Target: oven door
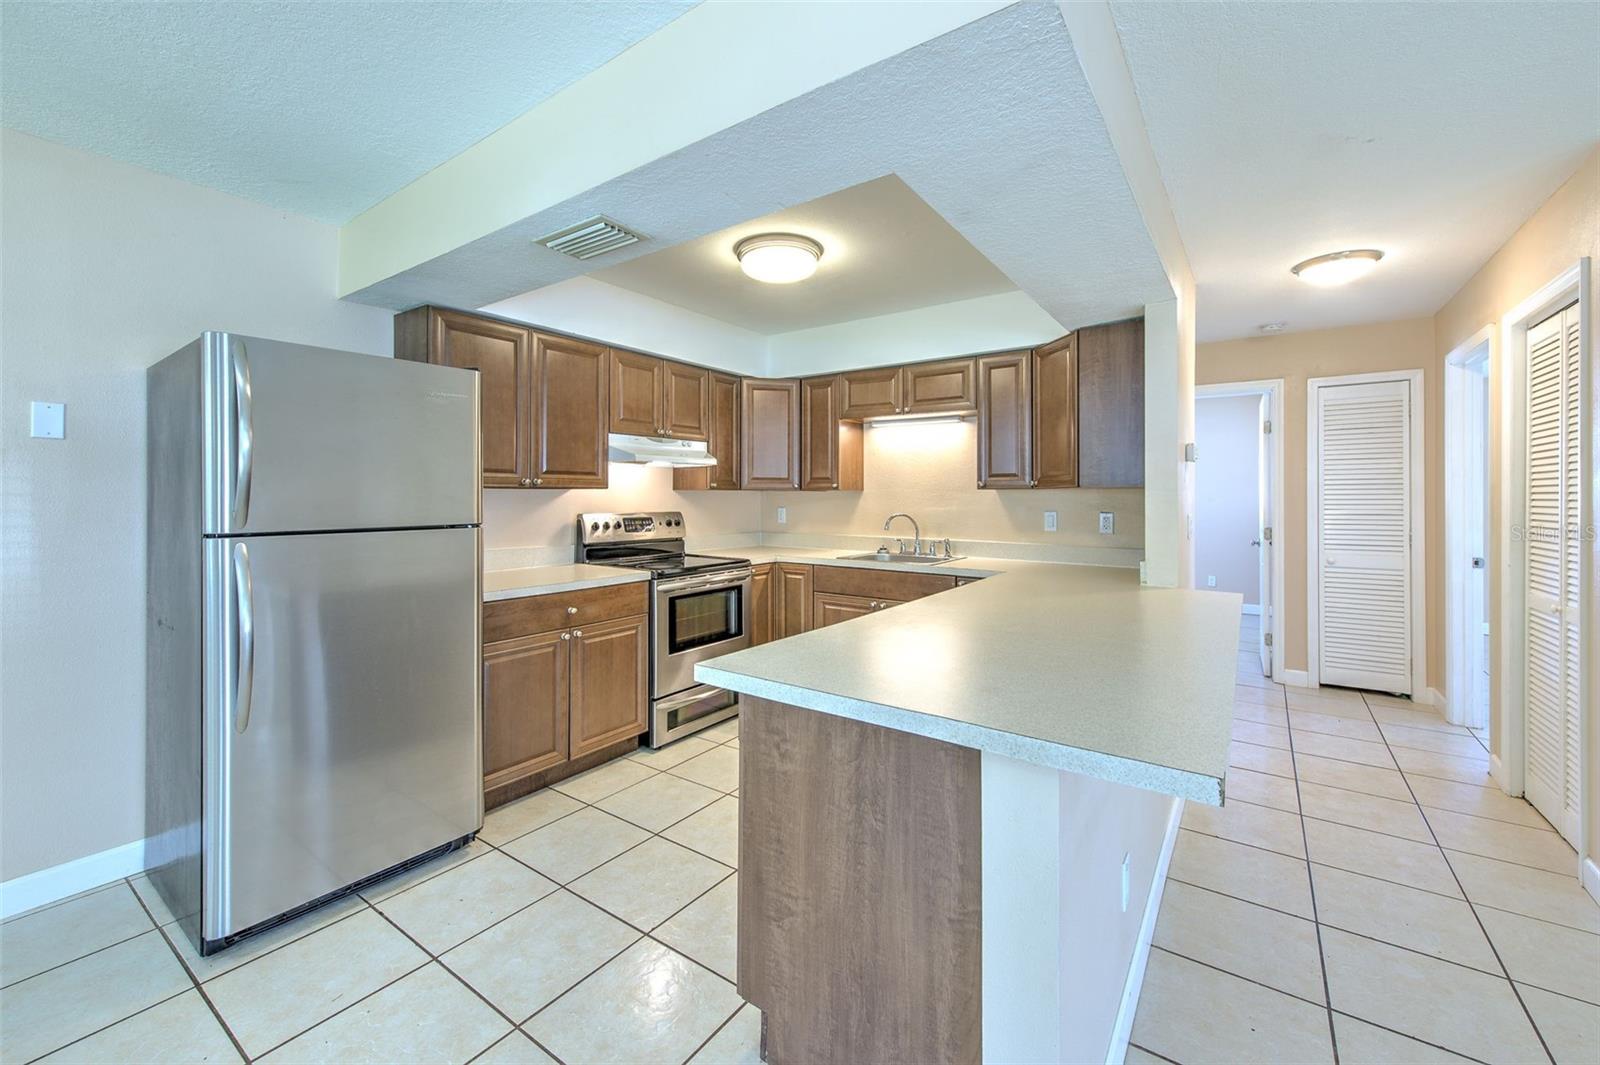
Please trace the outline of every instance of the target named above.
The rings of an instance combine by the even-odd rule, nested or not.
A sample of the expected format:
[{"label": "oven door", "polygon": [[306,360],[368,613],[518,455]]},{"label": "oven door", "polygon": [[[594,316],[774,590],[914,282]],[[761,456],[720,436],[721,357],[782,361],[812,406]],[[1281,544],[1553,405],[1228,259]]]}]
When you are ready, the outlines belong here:
[{"label": "oven door", "polygon": [[709,575],[674,578],[656,583],[654,590],[654,608],[651,614],[652,638],[652,696],[658,699],[694,686],[693,667],[699,662],[749,647],[751,571],[746,569]]}]

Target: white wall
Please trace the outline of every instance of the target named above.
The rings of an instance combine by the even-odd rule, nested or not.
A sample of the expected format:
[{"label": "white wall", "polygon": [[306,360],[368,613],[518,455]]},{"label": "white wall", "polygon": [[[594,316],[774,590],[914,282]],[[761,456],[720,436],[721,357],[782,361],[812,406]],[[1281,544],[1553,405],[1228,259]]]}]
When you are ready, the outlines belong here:
[{"label": "white wall", "polygon": [[[0,132],[0,442],[3,449],[0,645],[0,882],[143,837],[145,368],[210,328],[388,355],[393,342],[390,312],[336,301],[337,232],[334,228],[14,132]],[[62,401],[67,407],[65,440],[29,439],[29,400]]]},{"label": "white wall", "polygon": [[1196,400],[1196,441],[1199,457],[1196,467],[1196,555],[1195,584],[1206,588],[1208,577],[1216,576],[1216,590],[1241,593],[1246,604],[1260,605],[1260,551],[1250,543],[1260,535],[1260,487],[1258,473],[1260,458],[1261,396],[1204,397]]},{"label": "white wall", "polygon": [[773,376],[802,376],[840,370],[1031,347],[1059,338],[1068,331],[1024,293],[1016,291],[769,336],[767,346],[768,373]]},{"label": "white wall", "polygon": [[767,339],[764,335],[634,292],[583,275],[483,307],[486,312],[553,329],[745,375],[760,376],[766,373]]}]

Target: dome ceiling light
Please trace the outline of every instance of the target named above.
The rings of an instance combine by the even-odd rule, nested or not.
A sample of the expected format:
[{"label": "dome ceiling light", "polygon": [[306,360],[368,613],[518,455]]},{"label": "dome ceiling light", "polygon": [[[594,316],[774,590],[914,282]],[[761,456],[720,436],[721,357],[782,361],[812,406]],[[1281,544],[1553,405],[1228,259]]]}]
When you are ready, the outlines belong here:
[{"label": "dome ceiling light", "polygon": [[748,277],[761,282],[773,284],[789,284],[807,279],[814,274],[823,252],[823,246],[813,239],[795,234],[772,233],[750,236],[737,242],[733,249],[743,271]]},{"label": "dome ceiling light", "polygon": [[1341,251],[1317,256],[1299,263],[1292,267],[1291,272],[1310,284],[1320,287],[1335,287],[1350,283],[1370,273],[1384,256],[1382,251],[1374,249],[1358,249]]}]

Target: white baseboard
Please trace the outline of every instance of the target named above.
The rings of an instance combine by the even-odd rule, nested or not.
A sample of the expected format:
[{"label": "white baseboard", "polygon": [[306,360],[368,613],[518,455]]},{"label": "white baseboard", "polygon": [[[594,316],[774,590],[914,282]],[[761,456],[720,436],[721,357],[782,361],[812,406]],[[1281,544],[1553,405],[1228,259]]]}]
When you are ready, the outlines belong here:
[{"label": "white baseboard", "polygon": [[6,919],[18,914],[89,890],[142,871],[145,867],[145,841],[141,839],[113,848],[15,878],[0,884],[0,919]]},{"label": "white baseboard", "polygon": [[1444,694],[1431,687],[1413,695],[1413,701],[1425,705],[1437,708],[1443,713],[1446,707],[1446,700]]},{"label": "white baseboard", "polygon": [[1107,1050],[1106,1065],[1123,1065],[1125,1060],[1148,958],[1158,917],[1171,856],[1175,847],[1184,807],[1184,800],[1175,798],[1161,850],[1159,854],[1114,1029]]},{"label": "white baseboard", "polygon": [[1580,878],[1584,889],[1596,902],[1600,904],[1600,867],[1593,858],[1584,858],[1580,865]]},{"label": "white baseboard", "polygon": [[1490,758],[1490,777],[1497,782],[1501,790],[1509,795],[1511,791],[1505,773],[1505,768],[1499,755],[1491,753]]},{"label": "white baseboard", "polygon": [[1247,603],[1242,605],[1241,610],[1243,615],[1261,615],[1261,608],[1259,604],[1251,604]]},{"label": "white baseboard", "polygon": [[1303,687],[1312,687],[1307,670],[1284,670],[1281,681],[1288,686]]}]

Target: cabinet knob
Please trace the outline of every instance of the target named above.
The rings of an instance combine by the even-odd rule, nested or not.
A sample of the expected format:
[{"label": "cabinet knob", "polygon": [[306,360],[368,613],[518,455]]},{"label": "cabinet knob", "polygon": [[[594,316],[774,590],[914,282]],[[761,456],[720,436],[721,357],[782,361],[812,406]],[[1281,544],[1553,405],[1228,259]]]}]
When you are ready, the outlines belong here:
[{"label": "cabinet knob", "polygon": [[569,606],[565,609],[568,615],[574,615],[578,613],[578,608],[575,606]]},{"label": "cabinet knob", "polygon": [[710,481],[709,486],[714,489],[718,487],[718,483],[715,481]]},{"label": "cabinet knob", "polygon": [[838,489],[840,485],[836,482],[831,484],[831,488],[834,489]]},{"label": "cabinet knob", "polygon": [[531,486],[533,482],[530,478],[525,477],[520,479],[520,485],[525,487],[527,486]]},{"label": "cabinet knob", "polygon": [[542,478],[536,478],[531,479],[534,486],[542,485]]},{"label": "cabinet knob", "polygon": [[582,638],[583,634],[581,630],[574,630],[571,635],[576,638]]},{"label": "cabinet knob", "polygon": [[561,635],[561,639],[564,641],[568,641],[572,638],[572,634],[569,632],[563,632]]},{"label": "cabinet knob", "polygon": [[877,601],[871,601],[869,605],[869,609],[877,609],[879,605]]}]

